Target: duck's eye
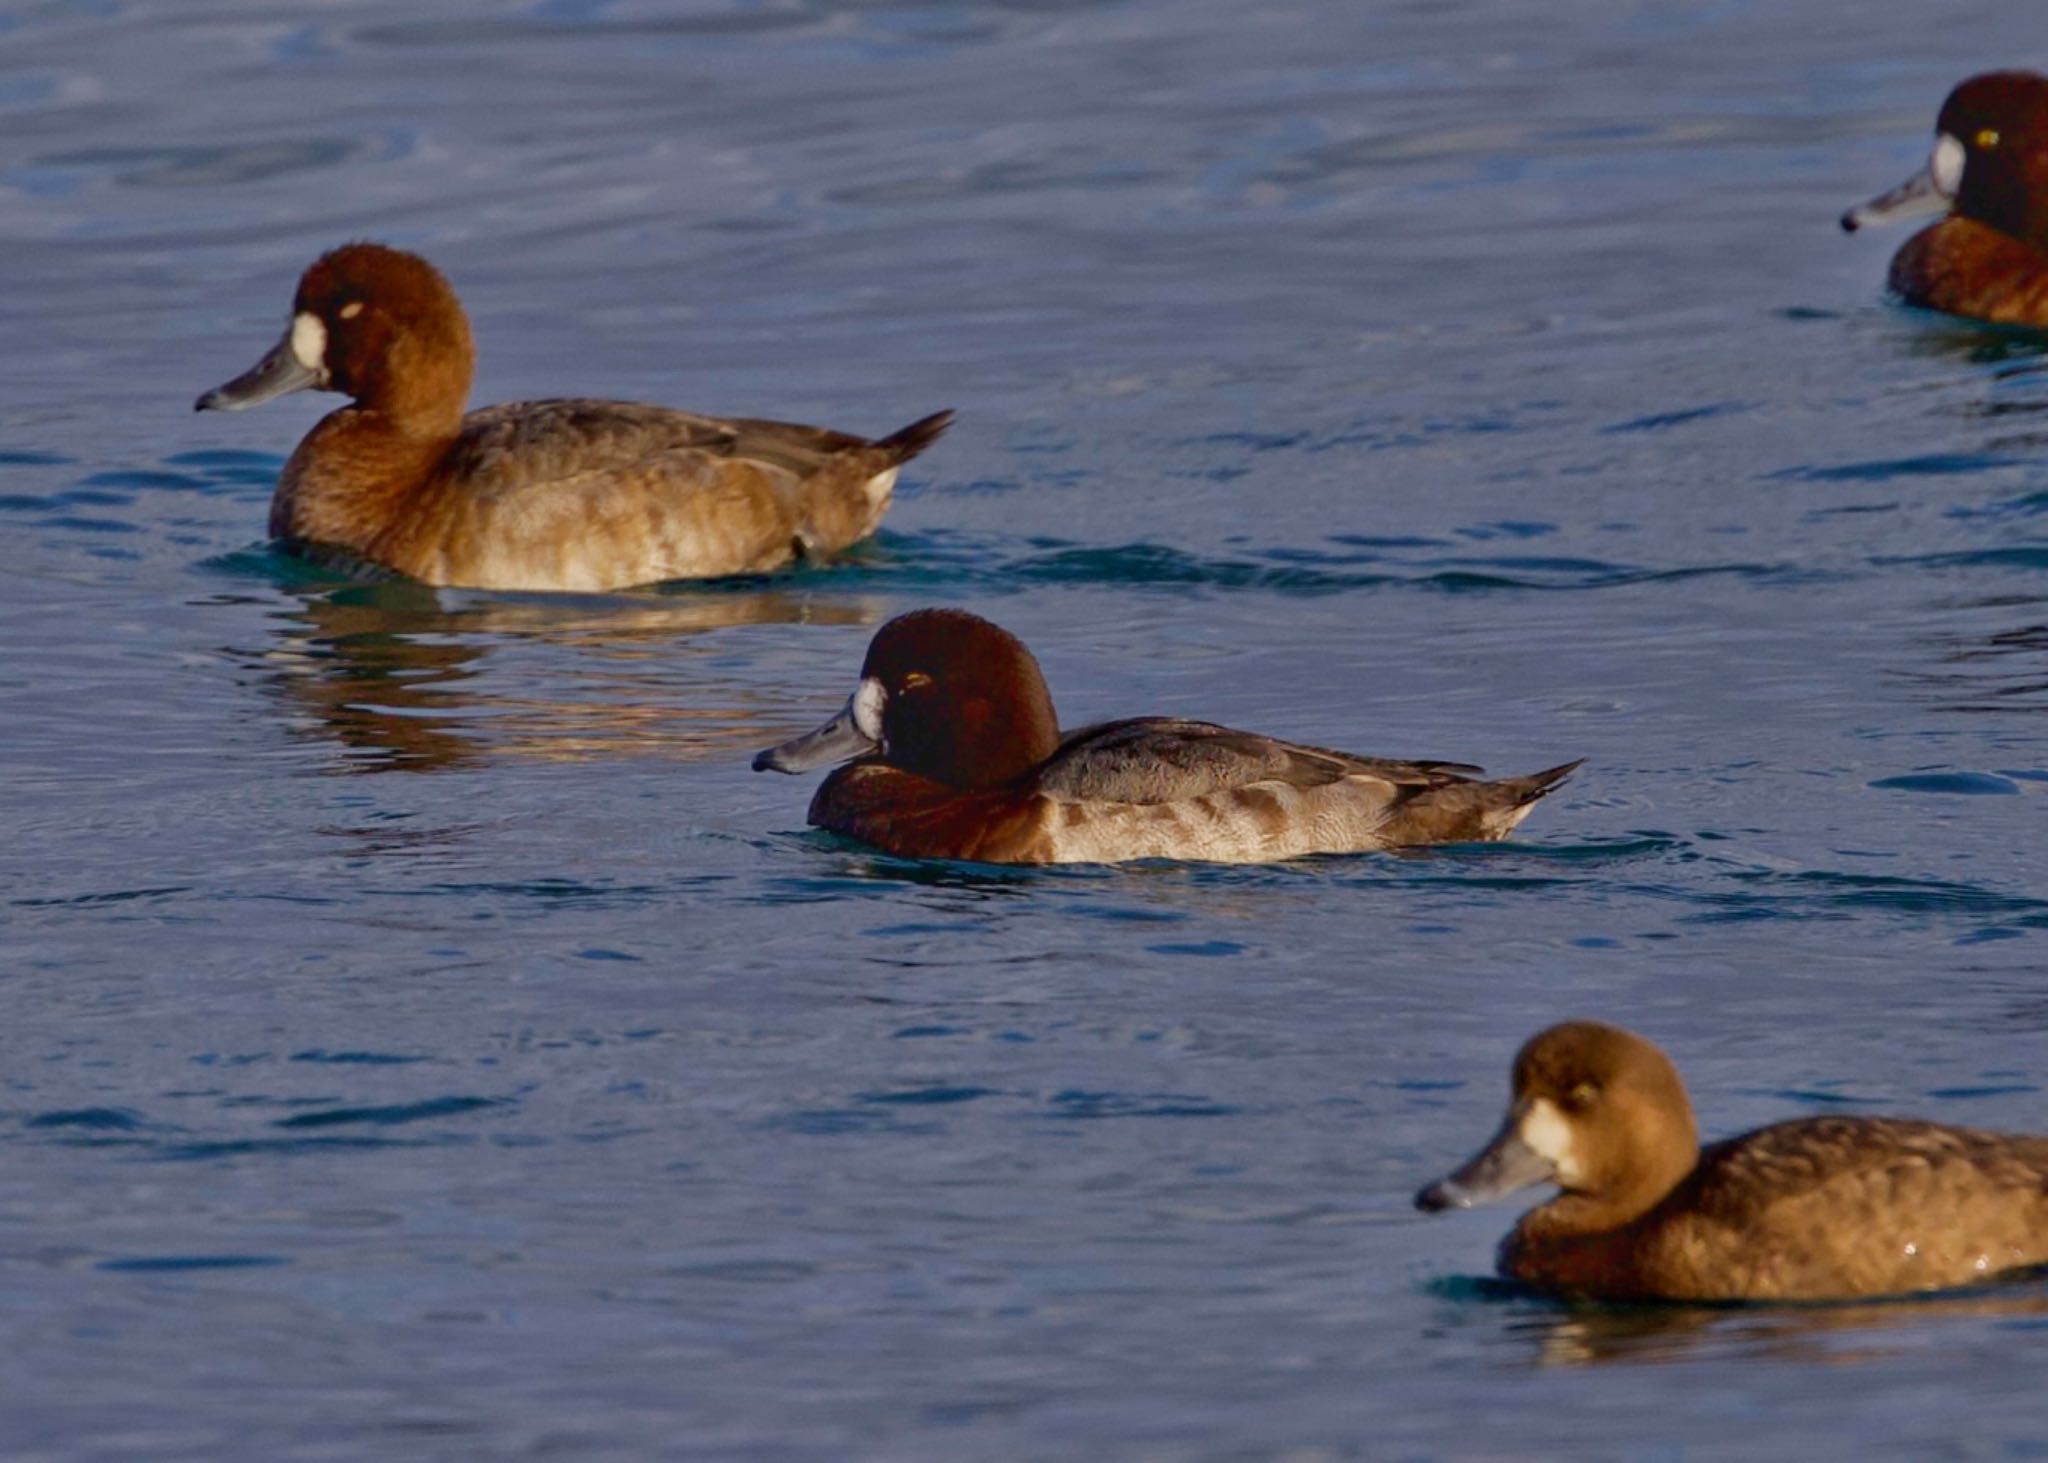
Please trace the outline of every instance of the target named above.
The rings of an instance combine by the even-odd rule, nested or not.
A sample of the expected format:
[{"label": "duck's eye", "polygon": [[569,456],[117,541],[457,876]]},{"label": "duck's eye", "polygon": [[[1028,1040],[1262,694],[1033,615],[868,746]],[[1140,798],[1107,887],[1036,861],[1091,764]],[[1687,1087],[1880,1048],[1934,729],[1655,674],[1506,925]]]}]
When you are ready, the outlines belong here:
[{"label": "duck's eye", "polygon": [[1567,1095],[1566,1102],[1567,1106],[1575,1110],[1583,1110],[1590,1107],[1599,1097],[1599,1087],[1592,1081],[1582,1081],[1574,1086]]},{"label": "duck's eye", "polygon": [[364,302],[357,300],[343,305],[337,313],[340,320],[352,320],[361,314],[365,307]]},{"label": "duck's eye", "polygon": [[923,688],[932,684],[932,677],[924,672],[914,671],[905,675],[901,684],[904,691],[911,691]]},{"label": "duck's eye", "polygon": [[2000,134],[1996,129],[1986,128],[1981,130],[1975,135],[1974,142],[1979,149],[1988,150],[1996,148],[2000,142],[2001,138]]}]

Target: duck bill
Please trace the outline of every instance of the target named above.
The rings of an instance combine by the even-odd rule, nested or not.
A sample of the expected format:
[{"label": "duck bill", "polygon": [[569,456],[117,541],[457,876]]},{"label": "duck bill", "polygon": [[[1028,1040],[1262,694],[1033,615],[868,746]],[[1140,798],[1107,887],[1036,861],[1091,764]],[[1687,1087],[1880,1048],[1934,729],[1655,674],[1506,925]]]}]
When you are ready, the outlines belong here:
[{"label": "duck bill", "polygon": [[198,397],[194,410],[237,411],[258,405],[284,395],[322,385],[321,373],[305,365],[295,352],[292,333],[288,334],[244,374]]},{"label": "duck bill", "polygon": [[1493,1201],[1534,1185],[1555,1181],[1555,1164],[1524,1142],[1519,1132],[1519,1115],[1512,1112],[1500,1131],[1483,1150],[1455,1172],[1422,1189],[1415,1197],[1416,1207],[1428,1213]]},{"label": "duck bill", "polygon": [[1845,212],[1840,220],[1843,231],[1852,232],[1868,226],[1947,213],[1952,206],[1953,196],[1943,189],[1931,166],[1921,170],[1901,185]]},{"label": "duck bill", "polygon": [[815,730],[757,754],[752,763],[753,770],[796,774],[849,761],[881,750],[882,744],[860,729],[856,712],[856,699],[851,696],[840,712]]}]

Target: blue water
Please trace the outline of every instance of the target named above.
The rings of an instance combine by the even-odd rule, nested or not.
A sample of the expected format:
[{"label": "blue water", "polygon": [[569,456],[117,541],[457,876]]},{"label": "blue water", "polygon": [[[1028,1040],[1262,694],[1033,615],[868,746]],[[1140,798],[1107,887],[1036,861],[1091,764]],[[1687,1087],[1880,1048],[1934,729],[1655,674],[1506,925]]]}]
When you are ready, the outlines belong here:
[{"label": "blue water", "polygon": [[[1948,85],[1981,66],[2041,56],[2031,7],[1698,3],[758,0],[148,5],[108,0],[0,12],[0,1324],[0,1450],[11,1459],[744,1459],[2033,1457],[2048,1445],[2048,1292],[1790,1312],[1565,1310],[1482,1283],[1512,1208],[1427,1220],[1407,1200],[1491,1131],[1514,1045],[1552,1019],[1591,1014],[1654,1034],[1680,1061],[1710,1133],[1847,1105],[2048,1130],[2048,361],[2038,340],[1911,315],[1880,296],[1892,235],[1839,236],[1835,214],[1917,167]],[[464,294],[481,343],[478,401],[574,391],[881,431],[949,405],[960,425],[909,472],[885,533],[842,566],[756,582],[571,599],[341,580],[262,544],[274,474],[326,399],[195,418],[189,404],[274,341],[302,265],[357,235],[424,249]],[[1182,712],[1357,751],[1467,759],[1507,772],[1590,759],[1509,845],[1254,868],[998,870],[895,862],[804,829],[809,783],[750,774],[747,757],[840,703],[875,624],[927,602],[988,613],[1039,651],[1067,721]]]}]

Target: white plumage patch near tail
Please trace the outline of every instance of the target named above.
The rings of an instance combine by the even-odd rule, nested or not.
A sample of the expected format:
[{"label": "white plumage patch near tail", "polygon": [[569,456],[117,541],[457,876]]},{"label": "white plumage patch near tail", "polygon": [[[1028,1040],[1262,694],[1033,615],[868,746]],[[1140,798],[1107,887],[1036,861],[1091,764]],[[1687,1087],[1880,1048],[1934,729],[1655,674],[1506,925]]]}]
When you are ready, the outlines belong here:
[{"label": "white plumage patch near tail", "polygon": [[891,497],[897,480],[898,469],[890,468],[867,479],[864,485],[864,490],[871,503],[879,507],[887,504]]},{"label": "white plumage patch near tail", "polygon": [[1536,802],[1530,801],[1516,806],[1490,813],[1486,817],[1487,834],[1493,839],[1504,839],[1535,810]]}]

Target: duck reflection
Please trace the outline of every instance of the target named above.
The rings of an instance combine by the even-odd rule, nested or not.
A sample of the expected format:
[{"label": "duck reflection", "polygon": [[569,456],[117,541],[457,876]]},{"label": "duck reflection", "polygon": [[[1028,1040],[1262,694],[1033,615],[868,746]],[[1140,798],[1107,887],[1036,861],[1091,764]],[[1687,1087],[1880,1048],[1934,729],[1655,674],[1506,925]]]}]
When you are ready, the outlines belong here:
[{"label": "duck reflection", "polygon": [[1887,1359],[1925,1348],[1931,1325],[1973,1321],[2017,1323],[2033,1329],[2048,1312],[2048,1285],[2038,1276],[2008,1285],[1932,1297],[1816,1305],[1723,1306],[1543,1304],[1509,1326],[1510,1338],[1527,1345],[1526,1364],[1538,1367],[1675,1363],[1727,1357],[1841,1366]]},{"label": "duck reflection", "polygon": [[435,771],[508,758],[567,761],[651,754],[687,760],[744,757],[788,712],[756,707],[749,689],[710,670],[693,677],[688,638],[724,628],[769,623],[872,624],[883,607],[857,600],[824,601],[785,590],[572,597],[471,594],[395,580],[353,585],[303,598],[281,613],[275,642],[242,658],[288,708],[295,725],[346,749],[338,772]]},{"label": "duck reflection", "polygon": [[1920,358],[2000,368],[1996,373],[2001,380],[2048,369],[2041,360],[2048,338],[2041,328],[1966,322],[1956,317],[1926,316],[1917,321],[1919,327],[1904,338],[1905,353]]}]

